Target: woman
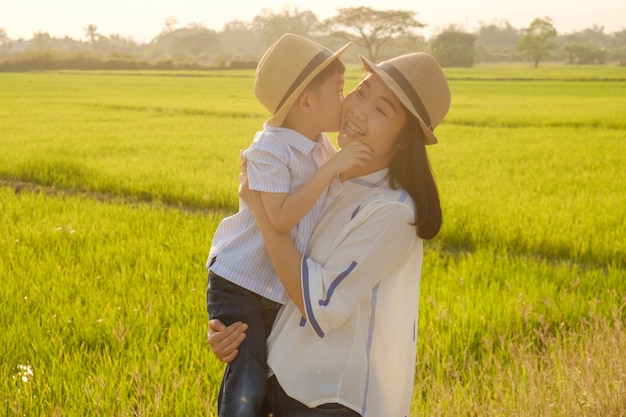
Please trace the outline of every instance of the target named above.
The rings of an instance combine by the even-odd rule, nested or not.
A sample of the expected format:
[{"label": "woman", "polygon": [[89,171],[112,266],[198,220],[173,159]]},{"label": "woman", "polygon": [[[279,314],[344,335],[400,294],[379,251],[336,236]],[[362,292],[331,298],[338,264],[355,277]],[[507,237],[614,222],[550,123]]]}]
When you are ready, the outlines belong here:
[{"label": "woman", "polygon": [[[280,234],[273,229],[258,194],[247,188],[244,164],[240,196],[252,210],[263,235],[268,254],[291,300],[280,312],[268,341],[268,364],[272,372],[268,397],[275,416],[346,415],[368,417],[409,416],[414,375],[419,289],[424,239],[434,238],[441,226],[441,212],[438,191],[429,164],[425,145],[437,143],[433,130],[444,118],[450,106],[450,94],[447,82],[437,62],[427,53],[412,53],[376,65],[361,57],[366,73],[361,83],[344,99],[342,125],[338,138],[340,148],[357,139],[371,148],[372,159],[341,174],[341,189],[331,196],[311,238],[307,253],[301,254],[287,235]],[[236,324],[222,332],[210,334],[209,340],[218,357],[228,359],[237,353],[233,350],[246,325]],[[224,329],[218,322],[213,324],[217,330]]]}]

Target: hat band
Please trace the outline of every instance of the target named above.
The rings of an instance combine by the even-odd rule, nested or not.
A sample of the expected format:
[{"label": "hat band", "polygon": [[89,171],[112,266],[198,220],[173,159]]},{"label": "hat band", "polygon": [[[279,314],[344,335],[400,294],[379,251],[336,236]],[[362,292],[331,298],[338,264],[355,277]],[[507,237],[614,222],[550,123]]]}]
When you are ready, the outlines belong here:
[{"label": "hat band", "polygon": [[327,49],[324,49],[317,54],[316,54],[300,73],[289,88],[276,108],[274,114],[281,108],[286,101],[291,95],[313,71],[327,59],[333,55],[332,52]]},{"label": "hat band", "polygon": [[400,71],[387,62],[383,62],[378,65],[379,67],[389,74],[405,93],[413,105],[418,114],[427,125],[432,132],[434,129],[425,107],[419,96],[415,91],[415,90],[408,80],[404,77]]}]

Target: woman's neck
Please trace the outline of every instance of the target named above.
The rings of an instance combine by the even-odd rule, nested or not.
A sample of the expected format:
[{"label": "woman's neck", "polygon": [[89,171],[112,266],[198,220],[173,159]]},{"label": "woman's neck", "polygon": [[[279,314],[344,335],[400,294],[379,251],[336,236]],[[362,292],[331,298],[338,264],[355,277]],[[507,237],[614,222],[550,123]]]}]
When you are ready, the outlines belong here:
[{"label": "woman's neck", "polygon": [[356,165],[346,171],[340,175],[341,182],[343,182],[375,172],[389,167],[397,150],[395,150],[383,156],[375,157],[364,165],[360,166]]},{"label": "woman's neck", "polygon": [[380,170],[381,169],[386,168],[386,166],[379,167],[370,165],[366,166],[357,166],[350,169],[340,174],[339,178],[342,183],[353,179],[367,175]]}]

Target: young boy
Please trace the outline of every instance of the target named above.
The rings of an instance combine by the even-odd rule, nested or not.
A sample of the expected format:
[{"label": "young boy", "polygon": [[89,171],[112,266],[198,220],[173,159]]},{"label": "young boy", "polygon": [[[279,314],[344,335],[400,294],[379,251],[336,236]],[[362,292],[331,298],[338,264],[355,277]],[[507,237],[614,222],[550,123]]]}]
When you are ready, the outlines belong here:
[{"label": "young boy", "polygon": [[[256,97],[272,115],[265,123],[263,130],[257,133],[252,144],[242,155],[246,158],[249,186],[262,192],[262,199],[274,227],[283,233],[289,233],[299,249],[303,252],[319,215],[331,181],[348,168],[369,157],[369,148],[357,142],[337,153],[324,132],[336,131],[340,128],[345,68],[339,57],[347,48],[349,43],[334,53],[311,40],[292,34],[285,34],[267,50],[257,67],[254,90]],[[240,212],[223,220],[215,233],[207,262],[209,277],[207,289],[207,307],[210,319],[218,319],[227,325],[237,322],[248,323],[248,331],[236,357],[225,369],[218,397],[218,412],[220,417],[260,416],[267,387],[266,340],[279,307],[287,302],[288,297],[277,276],[265,250],[262,237],[249,210],[240,202]]]}]

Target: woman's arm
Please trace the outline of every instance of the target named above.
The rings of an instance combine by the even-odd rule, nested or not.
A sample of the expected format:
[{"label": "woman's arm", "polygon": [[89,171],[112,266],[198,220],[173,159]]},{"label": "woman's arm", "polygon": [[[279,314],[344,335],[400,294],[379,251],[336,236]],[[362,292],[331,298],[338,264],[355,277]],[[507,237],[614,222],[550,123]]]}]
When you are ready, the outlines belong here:
[{"label": "woman's arm", "polygon": [[341,326],[373,288],[391,272],[408,262],[407,256],[411,257],[410,263],[414,264],[417,281],[421,267],[421,246],[418,254],[410,255],[415,249],[418,239],[413,225],[414,213],[410,206],[398,200],[376,199],[361,207],[349,223],[345,224],[344,217],[340,217],[330,216],[325,223],[326,232],[336,237],[326,243],[327,255],[322,255],[323,260],[321,264],[309,258],[304,258],[288,235],[277,232],[272,226],[258,191],[248,190],[245,161],[242,161],[239,194],[250,209],[264,238],[265,246],[276,272],[284,287],[302,315],[310,322],[321,338],[327,330]]},{"label": "woman's arm", "polygon": [[416,281],[419,281],[421,266],[421,246],[415,232],[415,227],[411,225],[414,219],[413,212],[401,203],[388,204],[375,201],[360,206],[360,210],[347,224],[341,212],[333,212],[331,208],[327,208],[327,215],[317,227],[318,240],[322,235],[326,237],[311,243],[311,257],[305,257],[301,271],[303,301],[306,312],[305,316],[320,338],[328,331],[342,326],[345,322],[362,304],[367,297],[375,297],[376,288],[382,281],[396,280],[401,269],[409,268]]}]

